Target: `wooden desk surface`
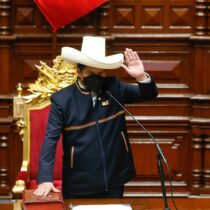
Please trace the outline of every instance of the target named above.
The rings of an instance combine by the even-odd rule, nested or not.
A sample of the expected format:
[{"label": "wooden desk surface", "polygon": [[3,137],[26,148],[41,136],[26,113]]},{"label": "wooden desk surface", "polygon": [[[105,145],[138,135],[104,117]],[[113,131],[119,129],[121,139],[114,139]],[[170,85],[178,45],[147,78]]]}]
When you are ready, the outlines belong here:
[{"label": "wooden desk surface", "polygon": [[[133,210],[163,210],[163,202],[161,198],[124,198],[122,199],[69,199],[65,200],[66,210],[69,210],[69,206],[70,204],[74,205],[78,205],[85,204],[85,205],[92,204],[130,204]],[[177,198],[176,197],[175,202],[179,210],[210,210],[210,198]],[[21,210],[21,200],[16,201],[18,202],[12,203],[0,203],[0,210]],[[170,210],[175,210],[175,208],[173,207],[171,199],[168,199],[168,202]]]}]

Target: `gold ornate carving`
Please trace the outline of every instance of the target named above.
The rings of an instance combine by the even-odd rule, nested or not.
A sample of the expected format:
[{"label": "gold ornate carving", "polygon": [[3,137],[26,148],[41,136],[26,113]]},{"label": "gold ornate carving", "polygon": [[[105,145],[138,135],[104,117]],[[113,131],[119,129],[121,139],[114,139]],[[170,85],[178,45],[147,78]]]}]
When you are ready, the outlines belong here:
[{"label": "gold ornate carving", "polygon": [[21,83],[18,83],[17,91],[18,93],[18,97],[22,97],[22,88]]},{"label": "gold ornate carving", "polygon": [[25,188],[25,181],[21,180],[17,180],[15,183],[14,188],[13,186],[12,191],[14,194],[18,194],[22,193]]},{"label": "gold ornate carving", "polygon": [[[12,188],[12,192],[15,194],[21,194],[25,188],[26,187],[25,185],[25,181],[23,180],[17,180],[15,183],[14,187]],[[28,164],[28,160],[27,162],[26,160],[22,162],[21,171],[21,172],[25,172],[23,171],[27,172]]]},{"label": "gold ornate carving", "polygon": [[17,91],[18,95],[13,98],[13,116],[16,120],[17,119],[16,123],[18,131],[22,141],[23,141],[24,131],[24,124],[25,124],[23,120],[24,105],[24,101],[22,95],[22,88],[21,83],[18,83]]},{"label": "gold ornate carving", "polygon": [[22,118],[19,118],[16,123],[19,133],[19,137],[20,136],[22,141],[24,141],[24,131],[25,123]]},{"label": "gold ornate carving", "polygon": [[32,93],[31,95],[25,96],[23,98],[27,100],[26,103],[40,103],[45,100],[50,98],[51,94],[52,94],[65,87],[74,83],[75,83],[77,76],[77,72],[76,74],[77,67],[64,61],[61,56],[57,56],[53,61],[54,66],[50,67],[45,63],[40,61],[41,66],[36,66],[39,72],[39,76],[37,80],[33,83],[31,83],[30,82],[28,91]]},{"label": "gold ornate carving", "polygon": [[27,171],[28,167],[28,162],[29,161],[25,160],[22,162],[21,171]]}]

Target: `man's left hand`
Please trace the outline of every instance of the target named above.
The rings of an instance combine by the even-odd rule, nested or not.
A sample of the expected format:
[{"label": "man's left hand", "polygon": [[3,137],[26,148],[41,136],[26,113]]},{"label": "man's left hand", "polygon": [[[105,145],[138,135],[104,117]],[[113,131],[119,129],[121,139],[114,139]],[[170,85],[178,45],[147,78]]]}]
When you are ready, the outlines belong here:
[{"label": "man's left hand", "polygon": [[126,70],[129,75],[135,78],[136,78],[137,81],[142,81],[148,78],[144,70],[144,68],[143,64],[138,55],[137,52],[132,50],[133,49],[126,48],[125,53],[124,51],[125,60],[127,65],[123,64],[120,66],[122,67]]}]

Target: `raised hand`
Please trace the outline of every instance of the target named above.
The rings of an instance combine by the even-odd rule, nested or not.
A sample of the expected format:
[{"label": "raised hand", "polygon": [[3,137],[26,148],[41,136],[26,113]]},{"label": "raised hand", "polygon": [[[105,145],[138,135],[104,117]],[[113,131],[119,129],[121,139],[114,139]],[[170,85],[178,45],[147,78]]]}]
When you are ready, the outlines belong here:
[{"label": "raised hand", "polygon": [[132,50],[133,49],[126,48],[125,53],[124,51],[125,60],[125,64],[122,64],[121,67],[125,69],[128,74],[133,77],[136,78],[137,81],[141,81],[147,79],[146,73],[145,73],[143,64],[138,55],[137,52]]}]

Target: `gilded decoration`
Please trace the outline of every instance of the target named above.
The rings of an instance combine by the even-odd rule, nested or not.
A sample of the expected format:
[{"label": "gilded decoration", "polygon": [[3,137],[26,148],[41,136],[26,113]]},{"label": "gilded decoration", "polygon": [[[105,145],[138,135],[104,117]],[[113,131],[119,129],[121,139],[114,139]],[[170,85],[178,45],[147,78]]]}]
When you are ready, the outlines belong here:
[{"label": "gilded decoration", "polygon": [[19,133],[19,137],[20,136],[22,141],[24,141],[24,137],[23,139],[24,135],[24,131],[25,123],[22,118],[19,118],[16,123]]},{"label": "gilded decoration", "polygon": [[45,63],[41,61],[40,62],[40,66],[36,65],[37,68],[39,73],[38,79],[33,83],[28,84],[29,88],[28,91],[32,93],[31,95],[25,96],[24,95],[24,99],[26,99],[26,103],[40,103],[45,100],[50,98],[51,94],[52,94],[65,87],[71,84],[75,83],[77,76],[77,72],[76,74],[77,67],[64,61],[61,56],[57,56],[53,61],[53,65],[54,66],[50,67]]},{"label": "gilded decoration", "polygon": [[[24,185],[26,185],[25,181],[20,179],[21,180],[16,180],[15,184],[12,189],[12,193],[17,194],[21,194],[25,188],[26,186]],[[28,161],[23,161],[22,164],[21,168],[21,172],[27,172],[28,165]]]}]

